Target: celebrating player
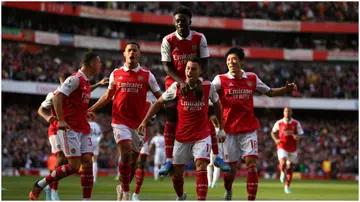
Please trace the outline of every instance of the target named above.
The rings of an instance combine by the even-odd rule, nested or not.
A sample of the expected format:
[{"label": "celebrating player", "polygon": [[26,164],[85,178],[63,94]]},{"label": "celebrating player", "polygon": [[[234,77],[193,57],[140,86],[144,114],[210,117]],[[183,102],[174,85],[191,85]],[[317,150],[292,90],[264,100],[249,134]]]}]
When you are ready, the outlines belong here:
[{"label": "celebrating player", "polygon": [[95,111],[109,103],[114,96],[112,111],[112,123],[114,138],[120,150],[121,156],[121,160],[118,167],[120,174],[121,185],[117,186],[118,200],[130,200],[130,182],[135,173],[136,163],[144,137],[140,135],[135,131],[141,122],[146,112],[146,103],[147,91],[150,89],[157,98],[162,94],[153,74],[149,71],[143,69],[138,62],[140,58],[140,48],[138,44],[134,42],[130,42],[126,46],[125,50],[123,54],[126,60],[124,66],[113,71],[110,76],[109,87],[105,93],[88,111]]},{"label": "celebrating player", "polygon": [[[161,165],[165,163],[165,140],[163,135],[159,133],[157,133],[156,136],[153,137],[150,143],[149,150],[150,152],[154,146],[155,144],[154,161],[154,179],[157,180],[158,180],[159,174],[159,169]],[[160,176],[161,178],[162,180],[162,176]]]},{"label": "celebrating player", "polygon": [[[186,194],[184,191],[184,174],[185,164],[193,157],[195,157],[197,178],[196,184],[197,200],[206,200],[208,188],[207,176],[207,172],[206,168],[209,162],[211,143],[210,131],[208,125],[208,107],[209,97],[214,104],[215,114],[219,120],[220,128],[220,133],[224,133],[223,128],[221,107],[218,101],[218,96],[211,82],[200,80],[203,93],[202,97],[198,98],[194,95],[196,94],[194,90],[190,90],[183,96],[181,95],[178,82],[173,83],[161,97],[156,102],[151,108],[139,127],[139,131],[144,130],[151,117],[158,112],[160,108],[166,101],[175,99],[177,96],[177,106],[178,116],[176,126],[175,142],[173,154],[174,158],[173,185],[177,195],[177,200],[186,200]],[[191,56],[188,61],[185,69],[186,77],[186,81],[192,89],[199,83],[199,78],[201,70],[201,60],[195,56]]]},{"label": "celebrating player", "polygon": [[101,67],[100,57],[95,53],[91,52],[84,55],[82,59],[82,65],[81,69],[69,76],[61,86],[58,93],[54,96],[53,101],[59,128],[58,135],[61,135],[61,146],[64,153],[67,158],[69,163],[56,168],[51,174],[35,183],[32,190],[29,195],[29,200],[37,200],[42,190],[49,184],[76,173],[82,165],[81,182],[84,200],[90,200],[93,186],[92,159],[92,152],[90,132],[90,127],[87,118],[95,118],[93,113],[88,113],[87,111],[90,98],[90,85],[88,79],[90,77],[99,74]]},{"label": "celebrating player", "polygon": [[[284,117],[276,122],[272,130],[271,135],[274,141],[277,146],[277,151],[279,162],[279,168],[281,172],[280,180],[283,184],[285,180],[285,167],[286,169],[286,183],[283,191],[287,194],[291,193],[290,187],[290,183],[291,183],[294,165],[297,163],[297,144],[300,139],[300,135],[304,133],[302,128],[300,122],[292,118],[292,108],[286,107],[283,112]],[[277,138],[275,133],[278,133],[278,138]]]},{"label": "celebrating player", "polygon": [[[207,76],[209,52],[205,36],[201,33],[191,30],[190,29],[192,14],[191,10],[183,5],[175,9],[173,13],[176,31],[164,37],[161,46],[161,59],[164,69],[167,74],[165,82],[166,89],[168,89],[171,84],[176,81],[179,86],[180,91],[184,96],[189,89],[189,85],[184,80],[186,79],[185,75],[186,61],[192,56],[200,57],[202,62],[202,71],[206,79]],[[172,167],[174,139],[175,125],[177,117],[176,100],[169,100],[165,102],[167,117],[167,119],[164,130],[165,144],[166,162],[160,170],[159,175],[166,175],[171,171]],[[217,158],[215,164],[224,170],[229,170],[230,168],[221,158]],[[201,97],[202,95],[200,81],[194,86],[197,97]]]},{"label": "celebrating player", "polygon": [[256,74],[248,72],[244,72],[242,68],[244,64],[244,49],[232,48],[226,53],[226,62],[229,72],[225,74],[219,75],[214,78],[213,83],[220,97],[220,101],[223,108],[224,118],[224,129],[227,134],[227,137],[224,143],[224,154],[225,160],[231,167],[231,172],[225,173],[224,178],[225,190],[225,200],[231,200],[232,196],[232,185],[235,179],[237,163],[241,158],[245,160],[248,174],[247,179],[247,184],[248,200],[255,200],[258,187],[258,176],[256,167],[257,153],[257,137],[256,130],[260,127],[259,123],[254,114],[254,109],[253,96],[255,92],[264,94],[270,97],[283,95],[296,89],[295,83],[286,83],[285,87],[277,88],[270,88],[259,79]]}]

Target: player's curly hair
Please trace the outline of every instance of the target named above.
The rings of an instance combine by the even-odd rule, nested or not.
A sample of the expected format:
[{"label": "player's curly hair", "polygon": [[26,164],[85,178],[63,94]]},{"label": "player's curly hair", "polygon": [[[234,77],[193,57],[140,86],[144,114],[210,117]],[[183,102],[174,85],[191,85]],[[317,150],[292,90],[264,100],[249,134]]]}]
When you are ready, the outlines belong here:
[{"label": "player's curly hair", "polygon": [[177,15],[178,14],[182,14],[187,15],[191,20],[192,16],[192,13],[190,9],[188,7],[184,6],[180,6],[176,8],[175,9],[173,12],[173,16]]},{"label": "player's curly hair", "polygon": [[237,55],[240,60],[244,60],[245,54],[243,49],[241,48],[233,47],[229,49],[226,54],[225,57],[227,60],[228,55],[233,54]]},{"label": "player's curly hair", "polygon": [[125,47],[129,45],[133,45],[137,46],[140,51],[140,47],[139,44],[133,41],[130,42],[128,42]]},{"label": "player's curly hair", "polygon": [[87,52],[82,58],[82,65],[89,65],[92,61],[94,59],[99,56],[97,53],[93,52]]}]

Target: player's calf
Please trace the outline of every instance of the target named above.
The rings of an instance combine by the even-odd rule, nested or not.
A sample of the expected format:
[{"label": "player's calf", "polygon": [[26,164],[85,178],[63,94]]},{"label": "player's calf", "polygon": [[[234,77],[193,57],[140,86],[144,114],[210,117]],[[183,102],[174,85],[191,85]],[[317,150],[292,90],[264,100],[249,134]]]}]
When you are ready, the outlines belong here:
[{"label": "player's calf", "polygon": [[197,200],[206,200],[208,189],[207,169],[207,167],[208,163],[209,165],[209,161],[207,160],[197,160],[196,163],[196,171],[197,179],[196,184]]}]

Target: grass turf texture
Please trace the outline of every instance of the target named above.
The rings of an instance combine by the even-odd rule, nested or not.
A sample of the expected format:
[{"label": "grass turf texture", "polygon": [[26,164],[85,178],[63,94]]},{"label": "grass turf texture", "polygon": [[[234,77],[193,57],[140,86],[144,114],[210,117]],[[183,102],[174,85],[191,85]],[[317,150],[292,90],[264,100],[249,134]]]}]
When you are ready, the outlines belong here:
[{"label": "grass turf texture", "polygon": [[[358,181],[352,181],[318,180],[293,180],[291,186],[292,194],[284,194],[284,185],[278,180],[260,180],[257,196],[257,200],[358,200]],[[37,177],[23,176],[25,177],[2,177],[2,200],[28,200],[28,196],[34,182],[41,178]],[[143,185],[140,194],[140,200],[176,200],[176,195],[172,185],[171,177],[167,177],[162,181],[155,181],[150,177],[145,177]],[[116,200],[116,193],[115,188],[118,183],[113,177],[98,177],[98,178],[93,190],[92,200]],[[79,176],[71,176],[60,181],[59,186],[59,195],[61,200],[82,200],[82,195]],[[246,183],[246,178],[237,178],[233,187],[233,200],[247,200]],[[207,200],[222,200],[224,194],[223,181],[220,179],[216,188],[213,189],[209,188]],[[196,200],[195,178],[185,178],[184,190],[188,195],[187,200]],[[135,186],[135,181],[134,179],[130,190],[133,191]],[[42,193],[39,200],[45,200],[45,194]]]}]

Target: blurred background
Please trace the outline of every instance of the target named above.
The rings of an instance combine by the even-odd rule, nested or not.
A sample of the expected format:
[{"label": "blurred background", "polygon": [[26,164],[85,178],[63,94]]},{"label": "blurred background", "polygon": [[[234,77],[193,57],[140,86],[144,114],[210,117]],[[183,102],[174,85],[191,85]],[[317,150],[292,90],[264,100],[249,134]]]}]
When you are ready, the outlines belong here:
[{"label": "blurred background", "polygon": [[[47,135],[48,124],[37,114],[37,110],[47,93],[55,89],[59,84],[58,76],[77,71],[80,66],[81,56],[88,51],[95,51],[100,54],[104,69],[99,76],[92,78],[92,83],[98,82],[124,63],[122,53],[128,41],[136,41],[142,50],[141,65],[153,72],[163,92],[165,75],[160,59],[160,46],[162,38],[175,30],[172,20],[172,10],[179,5],[186,5],[193,11],[192,29],[204,33],[208,42],[211,56],[210,63],[211,79],[227,70],[224,57],[225,52],[232,46],[244,47],[246,54],[245,70],[256,73],[262,81],[271,87],[281,87],[288,81],[296,82],[299,90],[285,97],[277,98],[255,97],[255,112],[261,123],[261,127],[258,132],[259,148],[258,170],[261,177],[274,178],[278,172],[276,147],[270,135],[274,122],[283,117],[282,110],[286,105],[293,108],[294,118],[300,121],[305,132],[299,148],[299,163],[296,168],[299,178],[321,179],[328,175],[333,179],[358,180],[358,2],[268,2],[189,2],[185,3],[169,2],[26,2],[2,2],[2,75],[2,175],[47,175],[47,161],[51,153]],[[111,128],[111,103],[99,112],[96,120],[101,126],[104,136],[100,143],[100,154],[98,160],[100,170],[99,175],[115,175],[118,155]],[[164,113],[160,112],[155,123],[150,130],[150,139],[157,133],[162,133],[165,121]],[[105,87],[92,92],[92,104],[105,92]],[[153,150],[148,158],[147,171],[153,171]],[[323,162],[331,162],[331,171],[325,175],[323,168]],[[189,162],[188,171],[194,170],[194,165]],[[247,172],[239,172],[240,177]],[[150,101],[155,99],[149,95]]]}]

